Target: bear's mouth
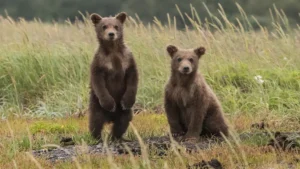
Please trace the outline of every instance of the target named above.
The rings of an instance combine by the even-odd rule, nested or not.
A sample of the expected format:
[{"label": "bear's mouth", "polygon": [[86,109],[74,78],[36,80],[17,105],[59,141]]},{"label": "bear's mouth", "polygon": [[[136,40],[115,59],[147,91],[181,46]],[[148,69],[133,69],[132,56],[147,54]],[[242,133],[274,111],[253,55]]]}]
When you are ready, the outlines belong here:
[{"label": "bear's mouth", "polygon": [[116,35],[112,36],[106,35],[104,38],[104,40],[111,42],[116,41],[118,39]]},{"label": "bear's mouth", "polygon": [[109,41],[113,41],[117,39],[114,37],[109,37],[108,39]]},{"label": "bear's mouth", "polygon": [[187,75],[191,73],[191,70],[182,70],[178,72],[182,73],[180,74]]},{"label": "bear's mouth", "polygon": [[180,72],[183,74],[190,74],[192,71],[191,67],[187,66],[183,66],[185,67],[180,68]]}]

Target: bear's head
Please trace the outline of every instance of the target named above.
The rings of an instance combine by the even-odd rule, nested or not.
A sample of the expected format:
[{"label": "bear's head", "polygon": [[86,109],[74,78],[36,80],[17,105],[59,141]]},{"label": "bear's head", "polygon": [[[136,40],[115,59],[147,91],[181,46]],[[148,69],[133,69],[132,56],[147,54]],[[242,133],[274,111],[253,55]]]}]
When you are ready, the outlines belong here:
[{"label": "bear's head", "polygon": [[93,23],[94,24],[98,39],[100,40],[109,41],[115,41],[123,38],[123,25],[127,17],[127,14],[123,12],[118,14],[114,17],[101,17],[100,15],[93,13],[90,17]]},{"label": "bear's head", "polygon": [[198,63],[201,56],[205,54],[205,49],[204,47],[200,47],[195,49],[179,49],[175,46],[173,45],[169,45],[167,48],[167,52],[168,52],[172,59],[171,63],[171,67],[172,71],[178,72],[181,74],[187,75],[197,71],[198,67]]}]

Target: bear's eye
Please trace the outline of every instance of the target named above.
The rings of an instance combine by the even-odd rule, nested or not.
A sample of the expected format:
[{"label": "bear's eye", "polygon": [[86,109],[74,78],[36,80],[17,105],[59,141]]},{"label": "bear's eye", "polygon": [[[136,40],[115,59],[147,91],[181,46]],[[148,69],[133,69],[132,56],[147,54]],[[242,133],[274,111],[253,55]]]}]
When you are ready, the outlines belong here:
[{"label": "bear's eye", "polygon": [[114,26],[115,29],[118,30],[118,26]]},{"label": "bear's eye", "polygon": [[105,25],[101,28],[103,28],[103,30],[107,29],[107,26]]},{"label": "bear's eye", "polygon": [[192,64],[194,60],[193,59],[193,58],[189,58],[189,60]]},{"label": "bear's eye", "polygon": [[180,62],[182,61],[182,58],[178,58],[177,61]]}]

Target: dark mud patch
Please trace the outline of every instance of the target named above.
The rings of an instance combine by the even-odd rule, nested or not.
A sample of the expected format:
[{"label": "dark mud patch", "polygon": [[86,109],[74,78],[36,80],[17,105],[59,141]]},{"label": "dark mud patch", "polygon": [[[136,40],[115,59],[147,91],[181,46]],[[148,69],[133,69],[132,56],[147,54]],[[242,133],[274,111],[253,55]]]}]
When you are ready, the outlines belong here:
[{"label": "dark mud patch", "polygon": [[277,131],[274,135],[274,137],[269,141],[268,145],[274,147],[276,149],[282,150],[286,150],[286,151],[295,149],[300,147],[300,135],[295,134],[293,135],[289,135],[284,133],[278,132]]},{"label": "dark mud patch", "polygon": [[275,137],[276,133],[280,133],[282,135],[288,136],[290,138],[295,138],[299,136],[300,136],[300,132],[270,132],[264,131],[266,132],[251,132],[241,133],[239,136],[241,140],[245,140],[253,137],[268,137],[270,138]]},{"label": "dark mud patch", "polygon": [[[130,141],[132,142],[116,143],[111,143],[106,146],[102,143],[95,145],[79,146],[81,145],[70,145],[63,147],[48,149],[36,150],[32,152],[35,157],[39,157],[44,158],[53,162],[60,160],[69,160],[72,156],[76,156],[84,154],[88,154],[107,155],[108,151],[113,155],[120,155],[129,154],[129,150],[133,155],[141,155],[142,149],[138,141]],[[152,154],[159,156],[165,156],[168,150],[170,150],[174,144],[170,141],[169,137],[166,136],[162,137],[154,137],[143,140],[144,144]],[[196,152],[199,150],[206,149],[220,141],[206,139],[194,144],[188,142],[180,143],[181,148],[177,147],[179,151],[183,150],[187,152]]]},{"label": "dark mud patch", "polygon": [[[57,148],[37,150],[32,151],[34,156],[44,158],[53,162],[60,160],[67,160],[71,159],[71,157],[85,154],[98,155],[104,155],[106,156],[109,151],[113,155],[126,155],[130,152],[134,155],[141,155],[142,149],[138,141],[134,141],[119,143],[111,143],[106,146],[102,143],[95,145],[89,145],[85,146],[79,145],[69,145],[73,142],[70,140],[65,138],[61,140],[66,146]],[[168,151],[173,149],[175,147],[179,151],[184,151],[188,153],[199,152],[197,151],[207,149],[212,146],[221,142],[221,140],[209,139],[202,139],[197,143],[193,143],[185,142],[178,144],[181,146],[176,146],[170,140],[168,136],[161,137],[154,137],[142,140],[144,144],[150,153],[156,156],[163,156],[167,155]],[[296,148],[300,148],[299,144],[300,132],[259,132],[255,133],[243,133],[238,136],[242,141],[261,138],[263,138],[267,141],[259,146],[272,146],[275,148],[280,148],[285,149],[288,147]]]}]

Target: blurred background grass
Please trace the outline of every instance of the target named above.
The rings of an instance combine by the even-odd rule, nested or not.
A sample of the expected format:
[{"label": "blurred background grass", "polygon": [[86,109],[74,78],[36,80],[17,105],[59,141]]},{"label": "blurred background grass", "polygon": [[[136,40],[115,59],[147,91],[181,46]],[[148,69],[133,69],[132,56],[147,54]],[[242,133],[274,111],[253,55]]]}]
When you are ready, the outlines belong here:
[{"label": "blurred background grass", "polygon": [[[195,48],[199,46],[207,47],[207,52],[201,60],[199,68],[220,99],[227,115],[246,114],[256,115],[261,112],[273,113],[282,115],[289,114],[299,116],[300,82],[300,27],[290,27],[289,21],[285,14],[275,8],[271,9],[274,18],[271,22],[272,27],[268,28],[256,23],[252,23],[238,4],[236,8],[240,11],[240,17],[236,18],[234,23],[230,21],[223,10],[222,6],[219,6],[219,17],[212,14],[205,21],[201,20],[195,8],[191,6],[191,15],[185,14],[179,10],[179,14],[185,19],[186,25],[183,30],[177,30],[177,24],[180,19],[167,15],[168,20],[166,25],[156,18],[153,24],[146,25],[136,17],[130,17],[125,29],[125,41],[132,50],[137,62],[140,74],[140,79],[137,103],[148,109],[162,105],[163,89],[169,77],[170,71],[170,59],[165,51],[167,44],[173,44],[183,48]],[[82,21],[60,23],[56,22],[50,23],[45,23],[38,20],[27,21],[23,19],[15,20],[8,16],[0,19],[0,112],[3,117],[13,114],[22,116],[39,117],[61,117],[87,108],[89,88],[89,64],[98,45],[93,27],[86,15],[82,15]],[[256,76],[261,76],[260,80],[255,79]],[[258,31],[252,28],[259,26]]]}]

